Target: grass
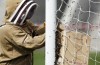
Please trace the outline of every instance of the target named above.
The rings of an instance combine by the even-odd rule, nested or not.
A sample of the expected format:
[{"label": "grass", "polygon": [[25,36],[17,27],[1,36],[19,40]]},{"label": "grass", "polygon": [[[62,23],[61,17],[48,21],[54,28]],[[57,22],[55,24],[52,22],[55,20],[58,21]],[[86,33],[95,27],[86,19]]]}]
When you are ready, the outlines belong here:
[{"label": "grass", "polygon": [[[34,65],[45,65],[45,54],[44,49],[40,50],[42,49],[38,50],[37,49],[34,53]],[[93,59],[94,60],[89,59],[89,61],[88,65],[100,65],[100,63],[96,62],[96,61],[98,61],[100,62],[100,52],[97,53],[97,57],[96,54],[96,52],[91,52],[89,56],[89,57]],[[95,62],[95,55],[96,56],[96,60]]]},{"label": "grass", "polygon": [[34,52],[34,64],[32,65],[45,65],[45,54],[44,49],[40,49],[35,51]]},{"label": "grass", "polygon": [[[92,58],[92,59],[89,59],[89,64],[88,65],[100,65],[100,63],[97,62],[96,61],[99,61],[100,62],[100,52],[97,53],[97,56],[96,56],[96,52],[91,52],[89,57]],[[96,61],[95,61],[95,57],[96,57]],[[92,60],[93,59],[93,60]]]}]

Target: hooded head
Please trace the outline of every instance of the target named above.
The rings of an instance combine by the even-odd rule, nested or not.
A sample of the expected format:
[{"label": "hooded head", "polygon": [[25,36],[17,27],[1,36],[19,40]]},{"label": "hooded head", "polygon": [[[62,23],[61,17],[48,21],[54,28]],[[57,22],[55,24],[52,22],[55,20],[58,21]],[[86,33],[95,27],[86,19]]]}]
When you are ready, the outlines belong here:
[{"label": "hooded head", "polygon": [[37,2],[36,4],[33,0],[6,0],[6,10],[5,19],[14,24],[22,25],[24,23],[26,19],[30,19],[31,18],[33,14],[35,9],[36,9],[37,6]]}]

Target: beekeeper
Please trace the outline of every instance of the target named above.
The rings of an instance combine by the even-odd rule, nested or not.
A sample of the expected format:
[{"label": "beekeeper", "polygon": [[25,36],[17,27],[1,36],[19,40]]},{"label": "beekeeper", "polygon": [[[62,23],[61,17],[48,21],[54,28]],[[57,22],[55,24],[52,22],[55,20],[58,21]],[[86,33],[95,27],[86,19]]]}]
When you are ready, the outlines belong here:
[{"label": "beekeeper", "polygon": [[32,16],[37,6],[37,3],[33,2],[35,1],[29,0],[6,0],[6,12],[4,20],[3,19],[4,25],[3,23],[1,27],[0,25],[0,65],[32,65],[32,52],[36,49],[40,48],[44,46],[45,34],[44,36],[45,30],[45,24],[43,23],[42,25],[38,26],[34,26],[34,24],[29,20]]}]

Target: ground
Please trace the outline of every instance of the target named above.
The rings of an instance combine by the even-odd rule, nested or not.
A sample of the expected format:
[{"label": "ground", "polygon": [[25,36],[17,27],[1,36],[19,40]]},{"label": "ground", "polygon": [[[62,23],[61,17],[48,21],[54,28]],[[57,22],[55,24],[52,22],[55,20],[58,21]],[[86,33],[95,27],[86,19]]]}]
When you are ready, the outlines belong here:
[{"label": "ground", "polygon": [[[35,61],[34,59],[34,65],[45,65],[45,54],[44,49],[40,50],[36,50],[34,53],[34,57]],[[96,62],[95,61],[95,57],[96,55],[96,60],[100,62],[100,52],[97,53],[97,57],[96,54],[96,52],[91,52],[90,54],[90,58],[94,59],[93,60],[89,59],[89,64],[87,65],[100,65],[100,63]]]},{"label": "ground", "polygon": [[[97,52],[91,52],[90,54],[90,58],[94,59],[93,60],[89,59],[89,64],[87,65],[100,65],[100,56],[100,52],[97,53],[97,56],[96,53]],[[96,61],[95,58],[96,56]],[[99,61],[99,63],[97,62],[96,62]]]},{"label": "ground", "polygon": [[34,65],[45,65],[45,55],[44,48],[37,50],[34,52]]}]

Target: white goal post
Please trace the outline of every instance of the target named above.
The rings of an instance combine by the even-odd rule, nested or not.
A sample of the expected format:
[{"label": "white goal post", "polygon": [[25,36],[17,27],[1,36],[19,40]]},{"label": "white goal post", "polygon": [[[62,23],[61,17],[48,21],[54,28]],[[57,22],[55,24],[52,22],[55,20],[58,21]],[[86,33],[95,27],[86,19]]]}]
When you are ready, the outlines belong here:
[{"label": "white goal post", "polygon": [[56,10],[57,4],[56,6],[57,2],[56,1],[58,0],[46,0],[46,19],[45,17],[46,21],[46,38],[45,36],[46,40],[45,53],[45,65],[54,65],[55,63],[55,38],[56,24]]}]

